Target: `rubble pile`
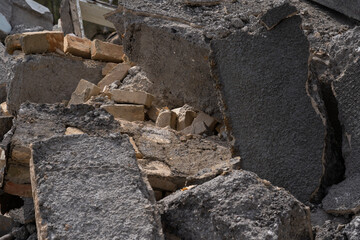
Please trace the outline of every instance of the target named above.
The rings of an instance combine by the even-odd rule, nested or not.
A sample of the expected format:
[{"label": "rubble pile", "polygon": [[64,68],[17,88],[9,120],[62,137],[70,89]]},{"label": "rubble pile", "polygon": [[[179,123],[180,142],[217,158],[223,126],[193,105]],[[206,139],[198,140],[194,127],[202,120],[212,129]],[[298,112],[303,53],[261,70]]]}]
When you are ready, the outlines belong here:
[{"label": "rubble pile", "polygon": [[[267,1],[127,0],[119,1],[118,9],[104,15],[116,28],[118,41],[82,38],[52,25],[52,16],[48,9],[31,0],[4,0],[0,5],[0,41],[0,74],[0,240],[67,239],[314,239],[358,239],[360,235],[359,224],[360,202],[360,107],[359,103],[360,45],[359,3],[344,4],[332,1],[272,0]],[[73,0],[67,0],[65,5],[71,8]]]}]

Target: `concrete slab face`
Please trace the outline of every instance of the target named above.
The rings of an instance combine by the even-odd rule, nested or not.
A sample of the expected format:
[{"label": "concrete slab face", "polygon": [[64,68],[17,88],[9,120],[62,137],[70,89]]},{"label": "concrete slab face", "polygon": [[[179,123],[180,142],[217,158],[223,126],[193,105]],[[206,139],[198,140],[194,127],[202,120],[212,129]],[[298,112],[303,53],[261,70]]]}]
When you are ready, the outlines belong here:
[{"label": "concrete slab face", "polygon": [[90,137],[85,135],[58,137],[33,144],[32,149],[31,171],[38,235],[40,240],[53,238],[60,239],[163,239],[161,226],[154,203],[154,199],[143,180],[135,158],[135,154],[127,136],[119,136],[111,138]]},{"label": "concrete slab face", "polygon": [[309,43],[300,28],[301,19],[298,15],[284,20],[271,31],[264,31],[257,35],[239,34],[224,40],[216,40],[212,41],[213,60],[216,65],[213,69],[214,75],[221,87],[222,99],[226,107],[224,113],[229,128],[235,141],[234,146],[235,153],[241,155],[243,168],[256,173],[262,178],[269,180],[272,184],[286,188],[300,200],[305,201],[309,200],[312,193],[317,189],[322,173],[322,165],[321,161],[324,137],[324,128],[320,118],[316,115],[306,91],[307,72],[308,72]]},{"label": "concrete slab face", "polygon": [[360,21],[360,0],[344,0],[340,1],[336,0],[311,0],[313,1],[330,8],[343,14],[349,17],[356,19]]}]

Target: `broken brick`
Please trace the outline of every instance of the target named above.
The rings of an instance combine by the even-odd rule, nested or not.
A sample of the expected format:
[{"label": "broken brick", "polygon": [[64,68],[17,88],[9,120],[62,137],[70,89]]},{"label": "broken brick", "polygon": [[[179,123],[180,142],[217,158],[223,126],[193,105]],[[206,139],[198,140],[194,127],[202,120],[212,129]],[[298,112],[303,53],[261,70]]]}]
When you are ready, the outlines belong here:
[{"label": "broken brick", "polygon": [[151,95],[145,92],[137,91],[127,91],[115,89],[110,91],[111,97],[111,99],[115,101],[117,103],[127,103],[144,105],[149,108],[150,107],[154,97]]},{"label": "broken brick", "polygon": [[63,47],[64,39],[63,33],[58,31],[45,31],[41,32],[35,32],[23,33],[20,40],[21,42],[22,51],[26,54],[30,54],[50,52],[55,52],[59,50],[63,51]]},{"label": "broken brick", "polygon": [[64,51],[65,53],[69,53],[73,55],[78,56],[85,58],[91,58],[91,54],[90,50],[91,46],[91,41],[88,39],[79,37],[69,34],[64,37]]},{"label": "broken brick", "polygon": [[176,129],[176,124],[177,118],[176,113],[175,113],[170,110],[166,109],[162,109],[159,114],[156,120],[156,126],[159,127],[163,127],[161,128],[167,127],[171,127],[172,129]]},{"label": "broken brick", "polygon": [[144,121],[144,106],[142,105],[122,104],[116,104],[112,105],[105,105],[101,106],[101,107],[114,116],[115,119],[123,119],[129,121]]},{"label": "broken brick", "polygon": [[121,81],[125,78],[128,73],[128,71],[131,67],[132,66],[126,63],[120,63],[109,72],[98,84],[98,85],[102,91],[106,85],[110,85],[112,83],[116,81]]},{"label": "broken brick", "polygon": [[80,104],[84,103],[88,100],[89,100],[91,96],[95,96],[99,94],[100,94],[100,88],[94,84],[83,79],[81,79],[76,89],[73,93],[69,102],[69,105],[74,104]]},{"label": "broken brick", "polygon": [[115,66],[116,68],[117,64],[118,63],[112,63],[110,62],[106,64],[104,68],[103,66],[102,73],[102,75],[105,76],[114,69]]},{"label": "broken brick", "polygon": [[122,46],[114,44],[101,41],[97,39],[96,39],[92,41],[91,46],[91,58],[94,60],[98,60],[111,62],[115,62],[119,63],[123,61],[122,58],[123,54],[124,54]]}]

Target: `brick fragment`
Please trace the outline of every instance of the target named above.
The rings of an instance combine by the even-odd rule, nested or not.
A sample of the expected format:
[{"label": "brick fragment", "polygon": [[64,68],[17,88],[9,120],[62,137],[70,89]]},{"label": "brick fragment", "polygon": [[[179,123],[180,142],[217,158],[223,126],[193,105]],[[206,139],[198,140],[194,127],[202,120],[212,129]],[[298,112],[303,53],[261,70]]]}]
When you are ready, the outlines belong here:
[{"label": "brick fragment", "polygon": [[123,61],[122,58],[123,54],[124,54],[123,50],[123,46],[105,42],[96,39],[92,41],[91,46],[91,58],[94,60],[98,60],[119,63]]},{"label": "brick fragment", "polygon": [[112,105],[105,105],[101,106],[101,107],[114,116],[115,119],[123,119],[129,121],[144,121],[144,106],[142,105],[122,104],[116,104]]},{"label": "brick fragment", "polygon": [[31,184],[18,184],[8,181],[7,181],[4,186],[4,192],[8,193],[9,194],[24,197],[32,197],[32,193]]},{"label": "brick fragment", "polygon": [[109,64],[108,62],[102,70],[102,75],[105,76],[114,69],[115,66],[116,68],[117,64],[118,63],[113,63],[109,62]]},{"label": "brick fragment", "polygon": [[20,38],[21,40],[22,35],[20,32],[19,34],[15,34],[7,36],[5,40],[6,51],[10,54],[14,54],[12,53],[16,50],[21,50],[21,43]]},{"label": "brick fragment", "polygon": [[154,106],[151,106],[146,113],[149,119],[155,122],[156,122],[158,116],[160,112],[160,109]]},{"label": "brick fragment", "polygon": [[63,50],[64,38],[63,33],[59,31],[44,31],[42,32],[33,32],[23,33],[20,39],[22,51],[26,54],[33,54],[40,53],[61,51]]},{"label": "brick fragment", "polygon": [[125,78],[128,73],[128,71],[131,67],[131,65],[125,63],[121,63],[116,66],[116,67],[112,69],[112,71],[107,74],[98,84],[98,85],[102,91],[106,85],[110,85],[112,83],[116,81],[121,81]]},{"label": "brick fragment", "polygon": [[213,131],[217,123],[217,120],[209,115],[204,113],[205,112],[201,112],[199,113],[198,114],[196,118],[195,118],[193,123],[195,124],[200,122],[204,122],[204,123],[207,127],[209,130]]},{"label": "brick fragment", "polygon": [[117,103],[127,103],[144,105],[149,108],[154,98],[153,96],[145,92],[137,91],[127,91],[115,89],[110,91],[111,97],[111,99],[115,101]]},{"label": "brick fragment", "polygon": [[177,130],[180,131],[191,125],[194,119],[197,115],[197,113],[189,108],[191,106],[186,105],[185,106],[171,110],[177,115]]},{"label": "brick fragment", "polygon": [[156,126],[161,127],[166,127],[170,126],[172,129],[176,129],[176,124],[177,118],[176,113],[172,112],[173,111],[166,109],[162,109],[164,110],[161,110],[156,121]]},{"label": "brick fragment", "polygon": [[69,102],[69,105],[74,104],[82,104],[89,100],[91,96],[95,96],[99,94],[100,94],[100,88],[94,84],[83,79],[81,79],[76,89],[72,94],[71,98]]},{"label": "brick fragment", "polygon": [[91,58],[91,50],[90,52],[91,45],[91,41],[88,39],[79,37],[69,34],[64,37],[64,51],[65,53],[69,53],[73,55],[82,57],[83,58]]}]

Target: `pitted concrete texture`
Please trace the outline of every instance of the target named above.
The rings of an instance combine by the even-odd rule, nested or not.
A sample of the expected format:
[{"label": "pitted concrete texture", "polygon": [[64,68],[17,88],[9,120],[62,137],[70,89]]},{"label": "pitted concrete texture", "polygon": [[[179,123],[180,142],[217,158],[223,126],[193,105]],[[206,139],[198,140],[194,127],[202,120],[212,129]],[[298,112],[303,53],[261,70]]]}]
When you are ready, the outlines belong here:
[{"label": "pitted concrete texture", "polygon": [[300,27],[301,19],[298,15],[281,21],[274,29],[251,36],[245,33],[239,34],[224,40],[214,40],[212,44],[214,65],[213,72],[221,87],[221,93],[224,103],[227,107],[224,112],[229,127],[235,140],[234,151],[242,157],[242,168],[256,173],[262,178],[269,180],[272,184],[286,188],[301,201],[308,201],[313,193],[317,190],[323,169],[321,162],[325,130],[320,118],[315,112],[306,91],[306,85],[308,69],[309,44]]},{"label": "pitted concrete texture", "polygon": [[154,204],[154,197],[143,180],[142,176],[136,162],[134,151],[127,136],[115,136],[107,138],[95,137],[84,135],[57,137],[38,142],[32,145],[31,175],[34,198],[38,236],[40,240],[53,239],[163,239],[160,219]]},{"label": "pitted concrete texture", "polygon": [[56,55],[47,54],[49,55],[30,55],[19,57],[11,63],[10,69],[11,73],[8,79],[9,84],[7,97],[8,109],[12,114],[16,114],[22,102],[28,101],[36,103],[53,103],[60,102],[64,100],[70,100],[72,94],[76,88],[80,80],[84,79],[92,83],[97,84],[102,77],[101,72],[105,64],[89,60],[73,59]]},{"label": "pitted concrete texture", "polygon": [[257,239],[300,240],[312,239],[312,233],[310,221],[310,213],[308,208],[283,189],[273,186],[268,182],[259,178],[256,174],[245,171],[234,171],[223,176],[219,176],[212,180],[185,191],[179,191],[161,200],[159,204],[162,208],[162,212],[161,216],[165,232],[174,235],[180,239],[242,239],[253,240]]},{"label": "pitted concrete texture", "polygon": [[334,0],[311,0],[313,1],[323,5],[341,13],[349,17],[356,19],[360,21],[360,0],[344,0],[340,1]]}]

